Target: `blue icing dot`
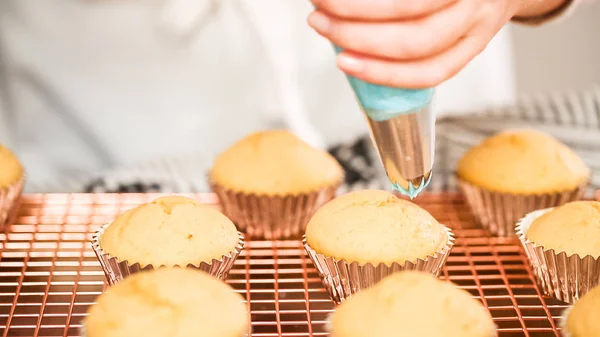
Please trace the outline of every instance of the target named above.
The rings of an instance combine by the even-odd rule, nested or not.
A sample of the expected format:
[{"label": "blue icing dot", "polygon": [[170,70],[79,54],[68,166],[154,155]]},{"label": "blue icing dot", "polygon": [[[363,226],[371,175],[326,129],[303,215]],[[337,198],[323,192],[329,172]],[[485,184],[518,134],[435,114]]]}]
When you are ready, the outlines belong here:
[{"label": "blue icing dot", "polygon": [[[414,112],[429,104],[433,96],[434,88],[426,89],[409,89],[395,88],[373,84],[358,79],[348,75],[347,77],[358,99],[366,114],[373,120],[380,121],[390,119],[402,114],[406,114]],[[342,49],[334,45],[335,53],[340,53]]]}]

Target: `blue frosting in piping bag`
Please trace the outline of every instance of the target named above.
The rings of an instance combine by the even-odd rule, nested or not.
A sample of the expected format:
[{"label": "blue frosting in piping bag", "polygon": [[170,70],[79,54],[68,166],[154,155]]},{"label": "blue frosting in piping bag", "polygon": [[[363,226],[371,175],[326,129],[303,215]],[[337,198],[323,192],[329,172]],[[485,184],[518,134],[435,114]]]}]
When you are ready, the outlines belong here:
[{"label": "blue frosting in piping bag", "polygon": [[[383,121],[397,116],[403,114],[408,114],[417,111],[430,103],[434,93],[434,89],[409,89],[395,88],[369,83],[351,76],[347,75],[348,80],[358,100],[368,117],[376,121]],[[343,50],[340,47],[334,46],[337,55]]]},{"label": "blue frosting in piping bag", "polygon": [[[373,120],[380,122],[405,114],[410,114],[422,109],[431,102],[434,92],[434,88],[426,89],[411,89],[395,88],[369,83],[346,74],[346,76],[365,114]],[[400,184],[392,182],[392,187],[403,194],[408,196],[412,199],[428,185],[431,179],[431,175],[418,186],[409,185],[408,189],[404,188]],[[334,45],[335,52],[338,54],[343,50],[339,47]]]},{"label": "blue frosting in piping bag", "polygon": [[417,90],[393,88],[368,83],[350,76],[347,76],[350,83],[356,95],[366,114],[372,119],[376,121],[383,121],[397,116],[403,114],[408,114],[419,110],[425,106],[431,101],[433,94],[433,89]]}]

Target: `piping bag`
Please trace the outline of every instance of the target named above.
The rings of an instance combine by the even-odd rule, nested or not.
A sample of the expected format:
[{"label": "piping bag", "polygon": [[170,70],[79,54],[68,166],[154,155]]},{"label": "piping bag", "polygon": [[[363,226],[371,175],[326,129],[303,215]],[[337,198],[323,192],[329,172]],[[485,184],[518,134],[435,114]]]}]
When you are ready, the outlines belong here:
[{"label": "piping bag", "polygon": [[[405,89],[388,87],[369,83],[347,75],[348,80],[354,92],[369,125],[371,138],[378,151],[379,156],[393,189],[413,199],[431,182],[434,157],[435,129],[435,117],[430,109],[430,105],[435,89]],[[335,52],[339,54],[342,49],[334,45]]]}]

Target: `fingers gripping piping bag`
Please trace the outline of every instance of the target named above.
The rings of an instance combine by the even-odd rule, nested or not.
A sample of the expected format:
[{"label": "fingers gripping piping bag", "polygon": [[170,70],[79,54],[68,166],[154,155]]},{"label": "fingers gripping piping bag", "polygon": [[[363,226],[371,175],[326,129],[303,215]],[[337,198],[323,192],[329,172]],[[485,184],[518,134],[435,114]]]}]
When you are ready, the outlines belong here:
[{"label": "fingers gripping piping bag", "polygon": [[[430,104],[435,89],[421,89],[417,90],[387,87],[366,82],[351,76],[347,76],[369,125],[372,140],[376,147],[387,175],[394,189],[411,198],[416,197],[431,181],[434,158],[435,124],[435,117],[431,111]],[[334,45],[337,54],[343,50]]]}]

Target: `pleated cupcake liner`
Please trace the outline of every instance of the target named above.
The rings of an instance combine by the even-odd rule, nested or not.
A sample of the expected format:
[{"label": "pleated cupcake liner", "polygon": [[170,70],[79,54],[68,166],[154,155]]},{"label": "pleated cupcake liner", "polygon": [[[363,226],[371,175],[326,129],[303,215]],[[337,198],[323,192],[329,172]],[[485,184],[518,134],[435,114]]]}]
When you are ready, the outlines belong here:
[{"label": "pleated cupcake liner", "polygon": [[[126,260],[122,260],[107,253],[101,248],[101,237],[110,224],[106,224],[99,229],[92,237],[92,247],[104,271],[109,284],[113,285],[118,283],[130,275],[137,273],[141,271],[157,269],[166,266],[162,265],[158,266],[149,265],[143,266],[139,263],[131,263]],[[201,270],[209,274],[218,279],[223,280],[227,278],[228,274],[244,247],[244,235],[238,232],[238,242],[234,249],[228,254],[223,256],[219,259],[213,259],[209,262],[202,262],[198,264],[189,264],[186,266],[175,266],[178,267],[193,268]]]},{"label": "pleated cupcake liner", "polygon": [[359,291],[366,289],[374,285],[387,276],[397,272],[408,270],[414,270],[428,272],[438,277],[447,259],[454,244],[454,235],[450,229],[445,227],[447,233],[448,241],[445,247],[439,252],[428,256],[424,259],[417,259],[415,262],[409,261],[387,265],[383,263],[376,265],[369,263],[361,265],[359,262],[351,262],[318,253],[307,243],[306,237],[303,238],[303,244],[308,255],[317,269],[324,286],[330,295],[333,301],[339,304]]},{"label": "pleated cupcake liner", "polygon": [[516,231],[519,238],[532,267],[534,276],[539,287],[545,296],[552,297],[564,302],[571,303],[575,302],[593,288],[600,284],[600,257],[595,258],[589,255],[583,257],[577,254],[568,256],[565,252],[558,252],[553,249],[546,249],[542,246],[538,246],[527,238],[527,234],[530,227],[534,220],[553,209],[553,207],[532,212],[527,215],[516,224]]},{"label": "pleated cupcake liner", "polygon": [[25,181],[24,177],[7,187],[0,189],[0,230],[4,231],[8,226],[15,216],[18,208],[18,202],[22,193]]},{"label": "pleated cupcake liner", "polygon": [[238,229],[253,239],[265,239],[269,240],[288,239],[300,239],[303,234],[307,224],[314,213],[323,205],[334,198],[341,182],[312,192],[294,195],[262,195],[235,191],[216,184],[211,184],[212,189],[218,197],[223,213],[235,223]]},{"label": "pleated cupcake liner", "polygon": [[572,190],[554,193],[540,194],[516,194],[496,192],[473,185],[457,177],[459,185],[470,208],[478,223],[484,228],[488,230],[493,236],[504,237],[515,237],[514,227],[518,220],[533,211],[546,208],[559,206],[563,204],[581,199],[589,185],[589,181]]}]

